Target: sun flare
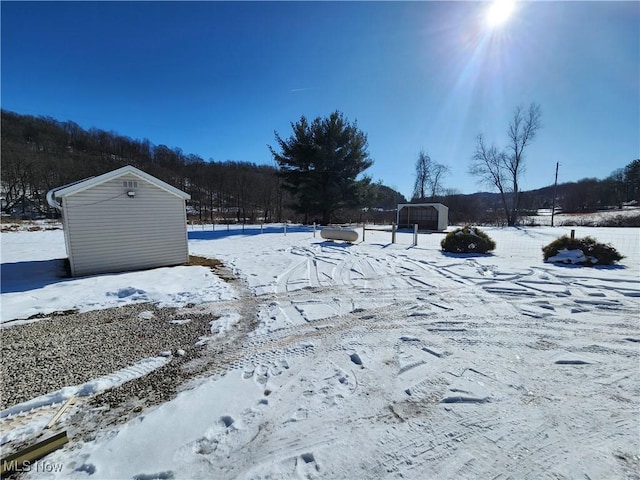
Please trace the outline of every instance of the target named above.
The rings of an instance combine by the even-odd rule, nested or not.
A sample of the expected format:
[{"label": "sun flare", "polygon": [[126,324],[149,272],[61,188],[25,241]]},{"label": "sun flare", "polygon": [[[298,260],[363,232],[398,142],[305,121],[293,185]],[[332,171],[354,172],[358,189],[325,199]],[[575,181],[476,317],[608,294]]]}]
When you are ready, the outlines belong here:
[{"label": "sun flare", "polygon": [[515,4],[515,0],[495,0],[489,8],[486,19],[487,25],[491,28],[498,28],[507,23],[514,10]]}]

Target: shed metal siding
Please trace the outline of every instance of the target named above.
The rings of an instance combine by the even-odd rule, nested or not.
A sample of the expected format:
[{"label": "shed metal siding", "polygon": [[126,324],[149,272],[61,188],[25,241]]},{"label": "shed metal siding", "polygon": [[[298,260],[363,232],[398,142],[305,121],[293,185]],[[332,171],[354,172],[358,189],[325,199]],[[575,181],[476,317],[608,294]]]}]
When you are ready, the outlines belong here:
[{"label": "shed metal siding", "polygon": [[[82,191],[64,196],[63,203],[65,214],[65,228],[69,233],[69,254],[73,276],[183,264],[188,262],[185,201],[178,197],[135,175],[126,174]],[[135,197],[130,198],[123,184],[127,180],[137,181],[138,186],[135,190]]]},{"label": "shed metal siding", "polygon": [[444,205],[440,205],[438,208],[439,212],[438,221],[438,230],[445,231],[448,227],[448,213],[449,209],[448,207]]},{"label": "shed metal siding", "polygon": [[400,210],[399,220],[399,224],[401,227],[408,228],[417,223],[419,229],[430,229],[434,230],[438,228],[439,212],[434,206],[416,206],[414,207],[406,207]]},{"label": "shed metal siding", "polygon": [[445,231],[448,226],[448,207],[439,203],[427,203],[423,204],[398,204],[397,221],[399,228],[409,228],[418,223],[418,229],[435,230]]}]

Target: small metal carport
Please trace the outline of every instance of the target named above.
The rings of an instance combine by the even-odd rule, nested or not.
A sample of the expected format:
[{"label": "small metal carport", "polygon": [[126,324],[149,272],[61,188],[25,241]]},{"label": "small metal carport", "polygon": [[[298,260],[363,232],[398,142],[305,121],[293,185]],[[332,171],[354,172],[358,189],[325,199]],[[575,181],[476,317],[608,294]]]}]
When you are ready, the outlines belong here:
[{"label": "small metal carport", "polygon": [[448,225],[448,207],[440,203],[421,203],[417,204],[398,204],[397,209],[397,222],[398,228],[409,228],[418,223],[418,230],[426,230],[443,231],[447,229]]}]

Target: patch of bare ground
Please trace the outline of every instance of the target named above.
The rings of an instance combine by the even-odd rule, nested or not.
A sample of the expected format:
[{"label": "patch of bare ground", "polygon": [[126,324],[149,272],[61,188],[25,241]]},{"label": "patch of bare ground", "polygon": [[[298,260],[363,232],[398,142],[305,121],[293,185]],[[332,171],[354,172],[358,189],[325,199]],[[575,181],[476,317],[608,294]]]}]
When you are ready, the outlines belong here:
[{"label": "patch of bare ground", "polygon": [[[170,351],[172,356],[168,363],[148,374],[126,382],[89,398],[79,398],[59,424],[67,430],[72,442],[89,441],[102,429],[129,421],[148,408],[171,400],[192,381],[221,373],[237,358],[236,351],[256,325],[256,302],[254,297],[238,279],[218,260],[192,256],[190,264],[205,265],[234,286],[240,298],[234,301],[200,305],[189,305],[184,308],[162,308],[149,304],[137,304],[83,313],[65,313],[36,322],[0,330],[2,357],[1,371],[3,383],[1,409],[71,385],[77,385],[131,365],[140,360]],[[212,336],[211,324],[229,309],[239,312],[241,319],[232,329],[219,337]],[[35,441],[31,440],[4,444],[3,451],[14,451]]]},{"label": "patch of bare ground", "polygon": [[0,224],[0,229],[2,232],[37,231],[59,230],[63,228],[59,221],[53,220],[36,221],[32,220],[8,219],[3,218]]},{"label": "patch of bare ground", "polygon": [[216,259],[192,255],[189,255],[189,265],[193,265],[209,267],[211,271],[225,281],[230,282],[235,279],[235,276],[226,268],[222,262]]},{"label": "patch of bare ground", "polygon": [[[0,403],[2,409],[70,385],[77,385],[129,366],[142,359],[159,355],[162,351],[175,351],[179,349],[191,352],[199,338],[210,333],[210,323],[217,318],[214,312],[191,315],[188,322],[177,324],[170,322],[178,316],[176,308],[159,308],[150,304],[138,304],[82,313],[64,313],[32,323],[0,329],[0,337],[2,360],[0,371],[4,381]],[[143,312],[151,312],[145,315],[139,315]]]},{"label": "patch of bare ground", "polygon": [[[71,385],[77,385],[129,366],[142,359],[158,355],[162,352],[172,352],[171,360],[163,366],[144,376],[131,380],[91,397],[78,399],[61,424],[68,432],[72,441],[90,441],[103,428],[125,422],[137,416],[145,409],[171,400],[189,381],[222,373],[238,356],[233,354],[256,326],[256,300],[243,284],[218,260],[191,256],[190,264],[206,266],[235,287],[240,298],[234,301],[202,305],[189,305],[184,308],[162,308],[149,304],[138,304],[82,313],[64,313],[32,323],[1,329],[0,333],[2,393],[0,408],[4,408]],[[231,331],[219,337],[212,336],[211,325],[225,309],[237,311],[241,318]],[[3,451],[17,450],[28,442],[3,444]]]}]

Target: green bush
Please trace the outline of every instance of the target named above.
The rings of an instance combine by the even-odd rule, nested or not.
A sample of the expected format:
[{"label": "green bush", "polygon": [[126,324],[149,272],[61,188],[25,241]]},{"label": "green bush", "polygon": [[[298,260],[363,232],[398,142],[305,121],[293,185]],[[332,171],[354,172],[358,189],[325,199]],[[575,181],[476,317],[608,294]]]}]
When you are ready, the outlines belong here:
[{"label": "green bush", "polygon": [[599,265],[610,265],[624,258],[614,247],[609,244],[598,243],[593,237],[575,238],[571,238],[565,235],[553,241],[542,249],[544,261],[575,264],[588,266]]},{"label": "green bush", "polygon": [[441,246],[444,251],[454,253],[486,253],[495,249],[496,244],[487,234],[476,227],[464,226],[448,233],[445,238],[441,241]]}]

